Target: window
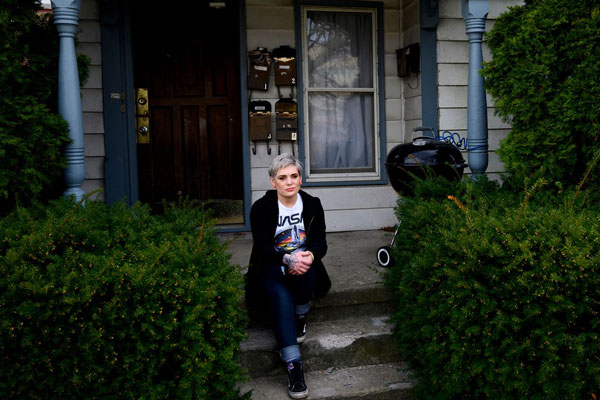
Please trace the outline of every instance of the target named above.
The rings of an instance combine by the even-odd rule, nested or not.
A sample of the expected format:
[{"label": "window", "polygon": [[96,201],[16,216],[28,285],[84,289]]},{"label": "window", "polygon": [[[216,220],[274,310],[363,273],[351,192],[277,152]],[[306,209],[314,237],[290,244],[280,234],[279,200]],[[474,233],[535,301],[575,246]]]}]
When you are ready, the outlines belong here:
[{"label": "window", "polygon": [[302,66],[304,133],[304,157],[306,173],[306,182],[359,181],[371,181],[380,180],[380,151],[379,108],[377,46],[377,8],[336,8],[312,6],[302,6]]}]

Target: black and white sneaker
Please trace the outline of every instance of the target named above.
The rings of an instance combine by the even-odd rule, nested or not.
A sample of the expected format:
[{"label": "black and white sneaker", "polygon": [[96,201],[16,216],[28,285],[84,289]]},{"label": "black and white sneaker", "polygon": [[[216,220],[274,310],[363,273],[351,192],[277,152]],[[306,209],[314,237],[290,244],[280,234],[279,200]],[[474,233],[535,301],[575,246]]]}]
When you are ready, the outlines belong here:
[{"label": "black and white sneaker", "polygon": [[295,318],[297,341],[298,344],[302,343],[305,340],[306,336],[306,314],[301,314],[303,315],[296,315]]},{"label": "black and white sneaker", "polygon": [[288,392],[289,396],[293,399],[300,399],[304,398],[308,396],[308,391],[307,387],[305,383],[303,371],[303,363],[300,361],[294,361],[287,364],[288,384]]}]

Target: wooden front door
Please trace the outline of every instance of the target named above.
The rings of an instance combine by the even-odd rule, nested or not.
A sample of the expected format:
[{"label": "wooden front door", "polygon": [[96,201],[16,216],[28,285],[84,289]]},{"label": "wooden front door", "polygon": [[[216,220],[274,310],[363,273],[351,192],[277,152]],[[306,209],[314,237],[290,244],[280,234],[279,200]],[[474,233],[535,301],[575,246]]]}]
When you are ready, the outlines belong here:
[{"label": "wooden front door", "polygon": [[243,197],[241,123],[239,69],[239,19],[237,2],[182,1],[169,1],[134,1],[131,10],[135,87],[148,89],[149,119],[149,143],[137,143],[139,190],[140,201],[157,204],[163,200],[172,201],[182,197],[203,201],[241,201]]}]

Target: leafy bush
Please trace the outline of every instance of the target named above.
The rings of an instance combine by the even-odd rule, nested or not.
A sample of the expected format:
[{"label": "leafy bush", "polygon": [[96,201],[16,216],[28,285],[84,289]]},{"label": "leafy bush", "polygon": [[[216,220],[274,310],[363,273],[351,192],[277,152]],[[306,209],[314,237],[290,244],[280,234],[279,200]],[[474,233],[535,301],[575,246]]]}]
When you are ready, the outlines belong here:
[{"label": "leafy bush", "polygon": [[240,342],[245,334],[245,312],[240,308],[242,279],[240,271],[228,263],[228,256],[201,211],[189,208],[167,208],[164,216],[151,215],[147,206],[127,207],[121,203],[109,207],[100,202],[87,201],[85,208],[62,198],[45,208],[17,209],[0,222],[0,397],[27,399],[42,398],[131,399],[227,399],[239,397],[234,385],[243,377],[237,358]]},{"label": "leafy bush", "polygon": [[[533,182],[542,177],[551,182],[560,181],[567,185],[574,185],[599,149],[600,131],[600,50],[597,45],[600,40],[600,3],[596,0],[532,0],[521,6],[513,7],[499,18],[486,37],[493,59],[484,65],[483,73],[487,90],[492,95],[499,115],[512,124],[512,130],[500,146],[499,154],[517,186]],[[600,183],[600,174],[597,168],[588,179],[588,184],[598,187]]]},{"label": "leafy bush", "polygon": [[[61,193],[63,188],[62,173],[66,165],[63,149],[69,141],[67,124],[57,113],[58,36],[50,16],[36,15],[39,5],[35,0],[3,0],[0,11],[0,217],[12,209],[17,201],[26,204],[37,198],[44,199]],[[89,60],[84,56],[78,56],[82,83],[86,79]]]},{"label": "leafy bush", "polygon": [[394,316],[397,342],[417,375],[418,383],[414,394],[416,398],[433,399],[549,399],[585,399],[600,390],[600,223],[599,207],[582,207],[585,193],[544,196],[538,202],[535,192],[543,181],[523,196],[501,189],[491,190],[490,182],[466,183],[441,187],[431,183],[420,189],[420,197],[402,199],[398,205],[399,230],[393,251],[396,266],[387,273],[386,280],[398,302]]}]

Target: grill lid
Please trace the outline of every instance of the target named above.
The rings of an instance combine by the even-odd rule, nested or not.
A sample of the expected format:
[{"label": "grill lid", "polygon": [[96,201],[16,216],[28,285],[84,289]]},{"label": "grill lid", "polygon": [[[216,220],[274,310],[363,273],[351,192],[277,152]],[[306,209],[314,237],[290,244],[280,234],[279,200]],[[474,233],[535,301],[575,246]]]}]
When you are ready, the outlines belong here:
[{"label": "grill lid", "polygon": [[412,183],[415,178],[424,178],[431,176],[426,171],[426,166],[434,175],[443,177],[449,180],[461,180],[466,165],[460,151],[455,145],[430,137],[417,137],[410,143],[406,143],[395,146],[388,154],[385,164],[389,180],[395,190],[405,195],[413,194]]},{"label": "grill lid", "polygon": [[446,165],[457,169],[464,168],[466,165],[460,151],[455,145],[430,137],[423,136],[415,138],[412,142],[398,145],[393,148],[388,154],[385,165],[389,167],[393,166],[408,167],[439,166]]}]

